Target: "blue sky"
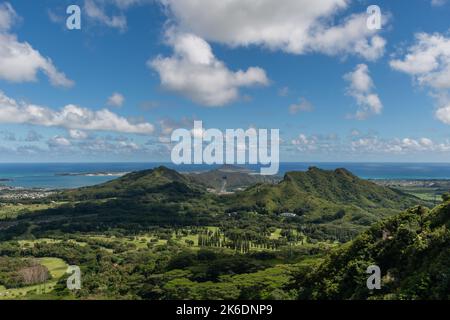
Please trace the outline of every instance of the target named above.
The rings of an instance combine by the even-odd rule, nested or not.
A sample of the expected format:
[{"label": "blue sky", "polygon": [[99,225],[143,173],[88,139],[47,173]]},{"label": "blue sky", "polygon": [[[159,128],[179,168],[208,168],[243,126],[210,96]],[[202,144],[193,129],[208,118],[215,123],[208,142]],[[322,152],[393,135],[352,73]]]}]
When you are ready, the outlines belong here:
[{"label": "blue sky", "polygon": [[[0,162],[90,161],[170,161],[170,145],[167,141],[173,129],[192,126],[194,119],[203,121],[205,128],[279,128],[281,133],[281,161],[450,161],[450,23],[450,1],[426,0],[355,1],[345,0],[261,0],[200,1],[182,0],[42,0],[0,2]],[[367,6],[375,4],[381,8],[384,23],[380,31],[369,30],[365,25]],[[66,9],[71,3],[81,6],[82,30],[68,30]]]}]

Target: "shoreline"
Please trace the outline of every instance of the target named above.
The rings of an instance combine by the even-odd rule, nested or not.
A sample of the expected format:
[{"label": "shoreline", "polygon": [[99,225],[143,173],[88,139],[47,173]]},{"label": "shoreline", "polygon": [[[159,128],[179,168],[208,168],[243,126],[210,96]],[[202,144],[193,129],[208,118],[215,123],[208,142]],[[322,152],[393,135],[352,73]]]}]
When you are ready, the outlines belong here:
[{"label": "shoreline", "polygon": [[77,176],[96,177],[120,177],[130,173],[131,172],[90,172],[86,173],[55,173],[54,176]]},{"label": "shoreline", "polygon": [[[62,168],[45,169],[40,170],[38,167],[33,170],[19,170],[12,174],[9,172],[0,173],[0,191],[41,190],[59,190],[72,189],[99,184],[122,177],[130,173],[148,169],[127,167],[108,168],[105,164],[105,167],[91,168],[76,167]],[[432,168],[425,171],[424,168],[414,169],[390,167],[373,170],[363,170],[359,167],[355,167],[350,163],[335,163],[333,167],[320,166],[320,169],[327,170],[337,170],[337,168],[344,168],[352,173],[361,179],[369,181],[379,185],[394,187],[438,187],[450,189],[450,170],[441,172]],[[186,175],[194,175],[214,171],[219,171],[225,174],[230,173],[256,175],[250,166],[242,166],[226,165],[222,167],[214,166],[193,167],[187,168],[183,167],[173,168],[173,166],[168,166],[169,169],[175,170],[181,174]],[[279,174],[270,177],[274,179],[282,179],[287,172],[303,172],[308,170],[311,166],[304,163],[296,163],[298,166],[288,166],[281,168]],[[440,178],[439,173],[445,176]],[[288,165],[293,163],[284,163]]]}]

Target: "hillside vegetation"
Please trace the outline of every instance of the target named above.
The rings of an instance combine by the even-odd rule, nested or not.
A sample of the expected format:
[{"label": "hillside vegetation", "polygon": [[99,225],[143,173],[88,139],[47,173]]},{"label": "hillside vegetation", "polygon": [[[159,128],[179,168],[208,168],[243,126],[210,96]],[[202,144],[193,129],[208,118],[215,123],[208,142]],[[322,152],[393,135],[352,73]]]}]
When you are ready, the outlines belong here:
[{"label": "hillside vegetation", "polygon": [[129,198],[147,196],[153,195],[156,200],[164,198],[177,197],[175,198],[194,196],[200,196],[204,187],[195,183],[188,177],[165,167],[157,167],[159,168],[131,173],[119,178],[96,186],[80,188],[62,193],[62,197],[71,200],[83,200],[113,198]]},{"label": "hillside vegetation", "polygon": [[[101,185],[60,192],[46,200],[49,205],[17,214],[8,211],[11,204],[3,208],[8,212],[0,217],[0,254],[6,267],[0,270],[0,292],[3,298],[90,299],[303,299],[410,298],[443,297],[448,287],[445,270],[449,257],[440,247],[448,245],[446,204],[429,212],[424,201],[410,195],[360,179],[343,169],[328,171],[312,168],[306,172],[288,172],[280,182],[257,182],[244,190],[224,195],[209,191],[205,182],[160,166],[156,169],[132,173]],[[80,266],[83,277],[81,290],[72,293],[66,286],[67,275],[55,271],[47,261],[57,261],[62,270],[66,264]],[[367,276],[364,272],[369,264],[379,264],[384,273],[383,291],[369,292],[365,286]],[[20,273],[32,266],[31,261],[38,261],[52,276],[41,281],[21,282]],[[232,173],[236,183],[247,179],[247,172]],[[223,181],[222,170],[205,176]],[[416,208],[400,213],[409,206]]]},{"label": "hillside vegetation", "polygon": [[[242,191],[229,195],[219,195],[207,192],[206,187],[191,177],[163,167],[132,173],[115,180],[96,186],[67,191],[55,196],[55,200],[65,202],[61,206],[21,216],[15,220],[4,223],[0,222],[0,228],[5,229],[0,238],[8,239],[21,232],[44,236],[51,232],[103,231],[112,229],[131,234],[156,226],[220,225],[227,224],[231,225],[230,216],[236,225],[240,220],[251,221],[262,221],[260,217],[265,215],[277,228],[279,223],[288,223],[313,238],[347,241],[376,221],[399,212],[409,207],[426,203],[418,198],[360,179],[343,169],[328,171],[312,168],[306,172],[289,172],[279,184],[267,183],[258,183]],[[286,212],[295,213],[293,218],[285,218],[280,214]]]},{"label": "hillside vegetation", "polygon": [[344,169],[338,169],[334,171],[328,171],[315,168],[311,168],[306,172],[288,172],[279,184],[258,184],[228,197],[227,202],[232,210],[255,210],[259,212],[273,213],[292,212],[303,218],[302,222],[313,223],[327,223],[331,222],[342,224],[361,226],[368,226],[382,218],[399,212],[417,204],[427,205],[427,203],[415,197],[390,188],[381,186],[366,180],[361,179]]},{"label": "hillside vegetation", "polygon": [[[297,274],[294,287],[298,290],[298,297],[304,299],[450,299],[450,276],[449,272],[450,258],[450,201],[443,204],[431,210],[421,207],[416,207],[378,223],[349,243],[336,250],[322,263],[314,267],[306,268]],[[382,272],[382,290],[368,290],[366,286],[367,275],[366,270],[369,265],[376,265],[380,267]]]}]

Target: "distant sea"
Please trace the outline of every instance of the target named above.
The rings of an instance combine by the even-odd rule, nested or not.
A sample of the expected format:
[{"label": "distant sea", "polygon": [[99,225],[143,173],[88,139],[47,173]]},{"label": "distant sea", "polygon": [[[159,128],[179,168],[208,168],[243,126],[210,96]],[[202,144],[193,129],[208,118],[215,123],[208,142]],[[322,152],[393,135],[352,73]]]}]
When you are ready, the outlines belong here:
[{"label": "distant sea", "polygon": [[[181,172],[189,172],[211,170],[219,166],[195,165],[183,165],[179,166],[168,163],[22,163],[16,164],[0,163],[0,184],[14,187],[60,189],[67,188],[73,188],[98,184],[117,178],[122,173],[150,169],[163,165]],[[450,179],[450,164],[438,163],[294,163],[280,163],[279,176],[289,171],[304,171],[313,166],[329,170],[333,170],[337,168],[345,168],[361,178],[368,179]],[[111,173],[116,175],[102,176],[87,176],[82,174]],[[250,169],[260,171],[256,166],[246,166]]]}]

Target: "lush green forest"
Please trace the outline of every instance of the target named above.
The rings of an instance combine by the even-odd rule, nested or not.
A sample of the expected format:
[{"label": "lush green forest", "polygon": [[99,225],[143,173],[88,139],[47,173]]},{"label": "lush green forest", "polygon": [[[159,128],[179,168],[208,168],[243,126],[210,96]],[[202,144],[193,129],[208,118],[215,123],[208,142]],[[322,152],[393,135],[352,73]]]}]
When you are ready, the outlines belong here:
[{"label": "lush green forest", "polygon": [[[232,299],[413,299],[446,298],[449,287],[446,270],[450,256],[445,248],[449,237],[447,229],[449,206],[446,196],[443,204],[434,209],[424,200],[391,188],[360,179],[344,169],[329,171],[312,168],[306,172],[290,172],[278,181],[251,180],[247,173],[229,174],[230,184],[238,188],[233,192],[219,193],[210,191],[224,179],[224,172],[219,170],[203,175],[186,175],[161,167],[156,169],[132,173],[102,185],[60,192],[31,203],[4,203],[0,220],[0,299]],[[366,286],[366,267],[372,264],[380,265],[383,276],[383,290],[369,291]],[[81,290],[70,291],[65,284],[69,275],[61,271],[68,265],[79,265],[82,275]],[[17,205],[28,209],[17,211]]]}]

